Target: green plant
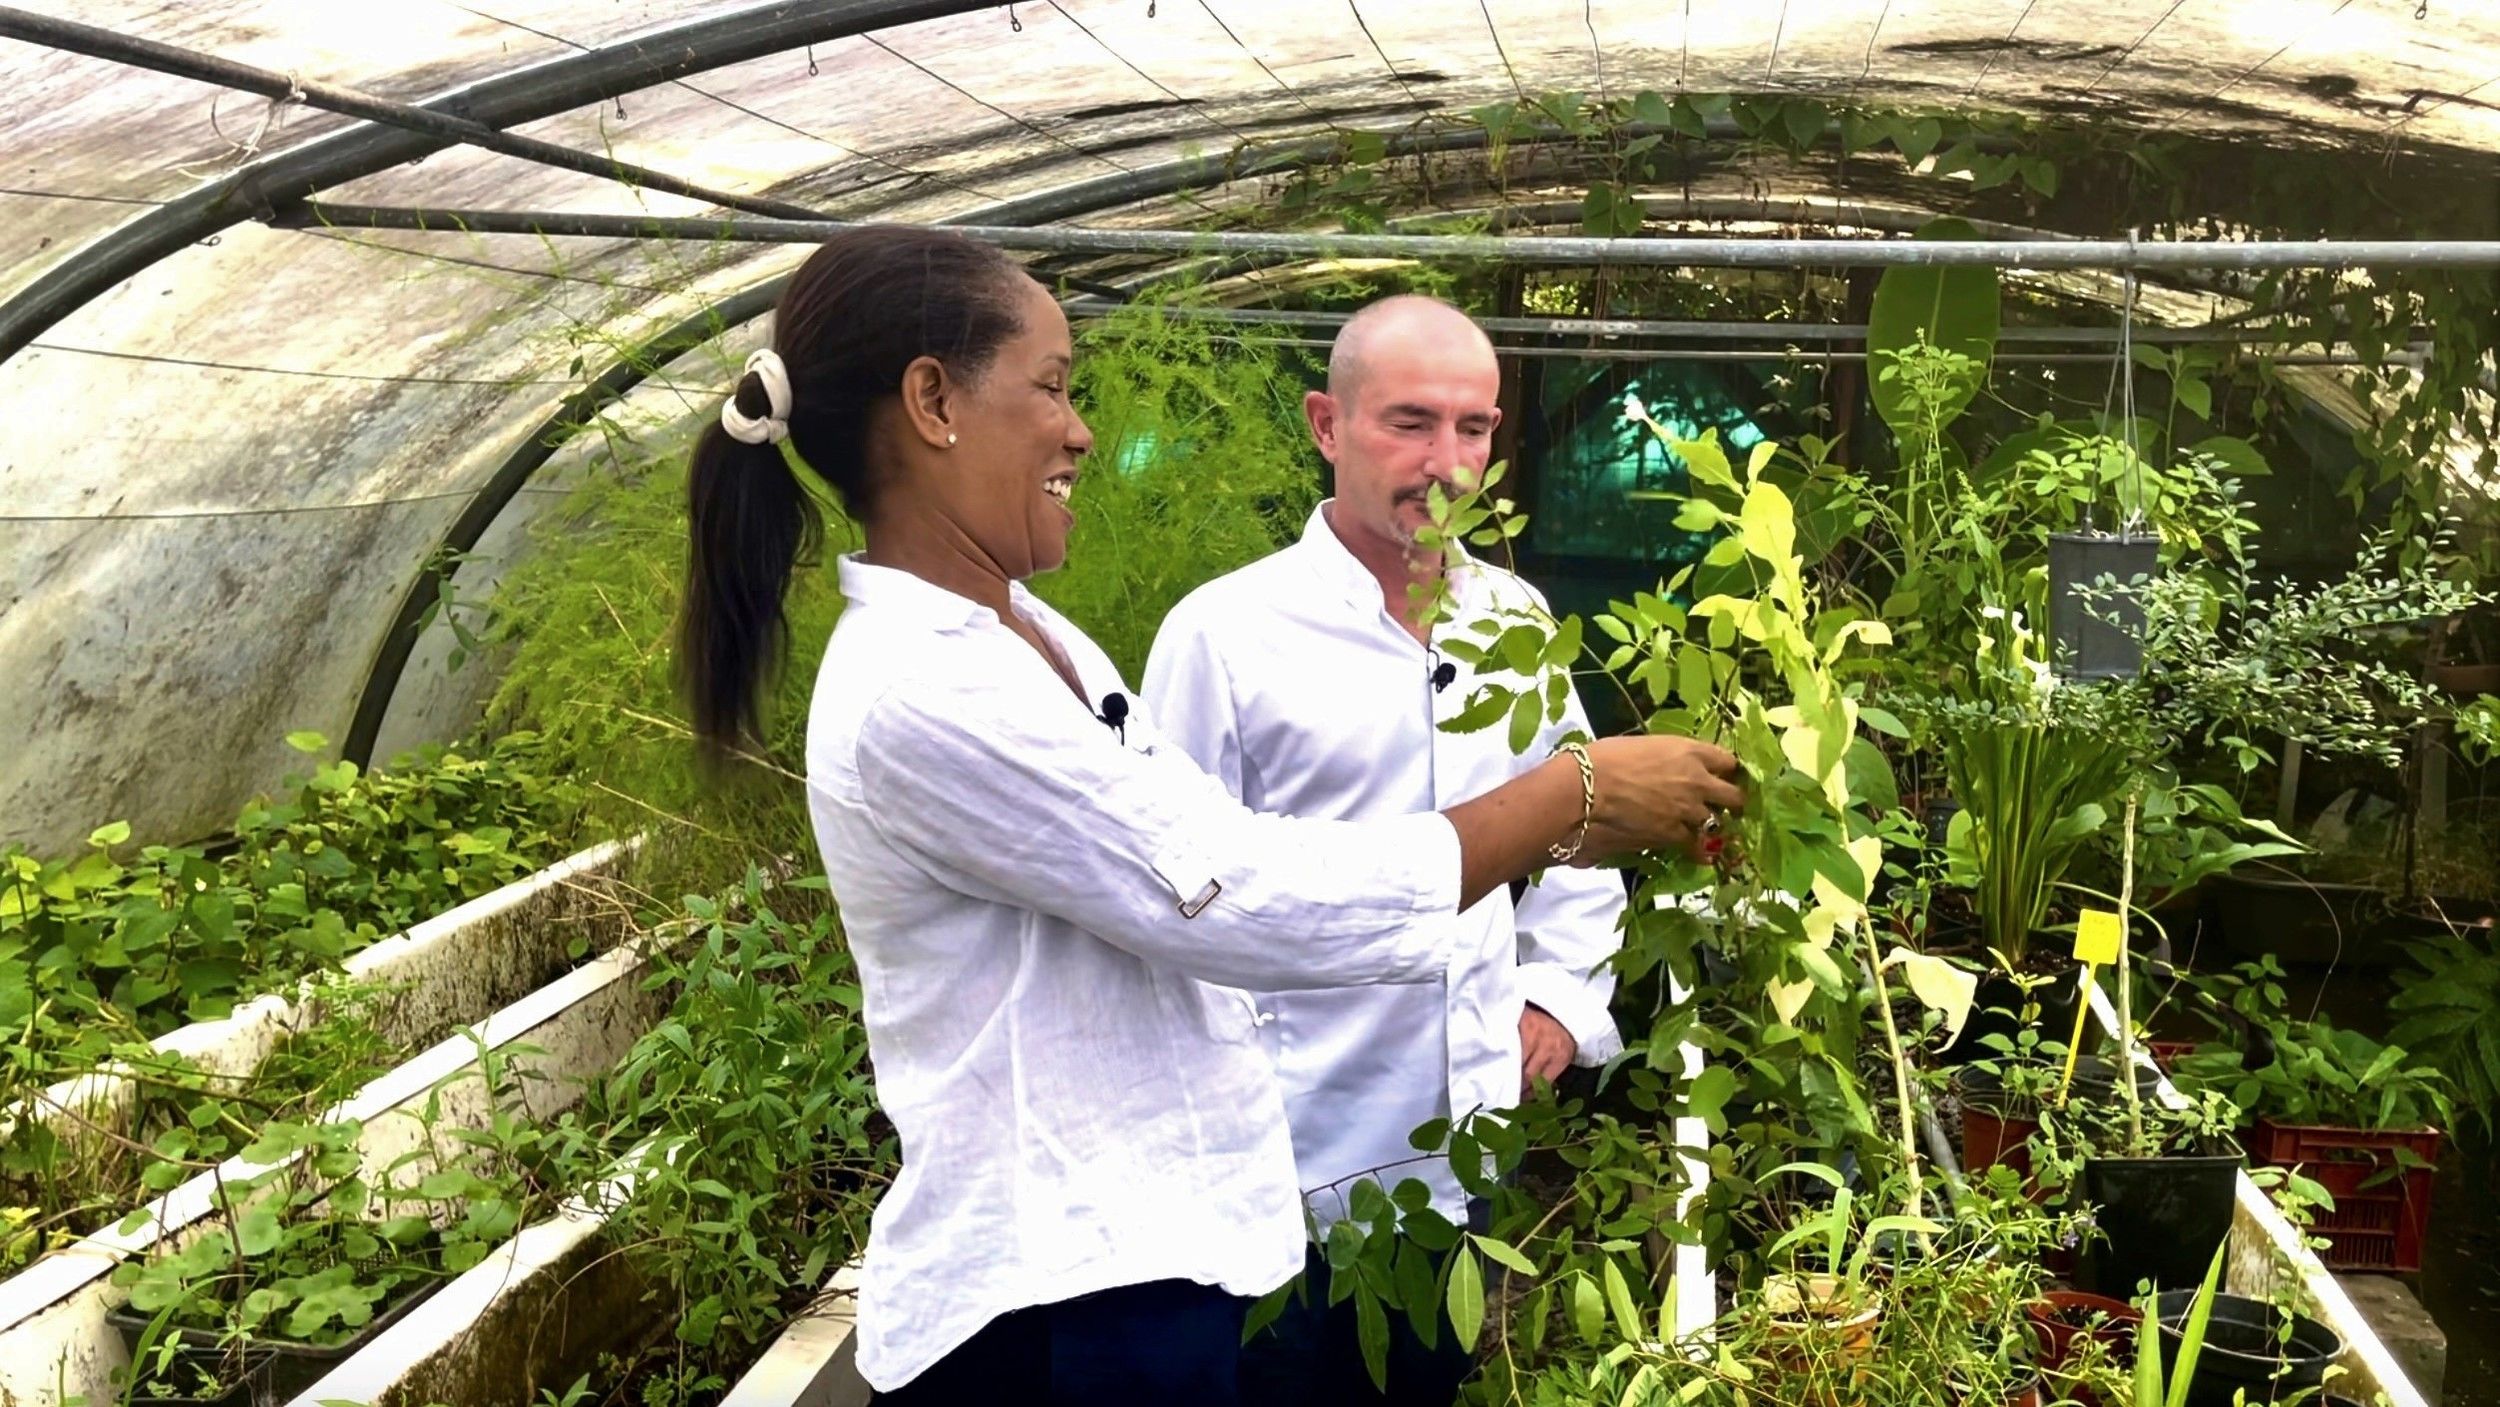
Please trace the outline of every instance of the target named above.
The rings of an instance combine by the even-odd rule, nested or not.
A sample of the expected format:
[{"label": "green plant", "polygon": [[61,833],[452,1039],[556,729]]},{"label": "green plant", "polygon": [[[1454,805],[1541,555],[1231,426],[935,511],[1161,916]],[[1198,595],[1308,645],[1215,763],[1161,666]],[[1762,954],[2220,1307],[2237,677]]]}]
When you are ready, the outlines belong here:
[{"label": "green plant", "polygon": [[[237,821],[234,844],[213,857],[204,847],[147,845],[127,864],[112,857],[132,834],[123,822],[101,827],[75,859],[42,861],[13,847],[0,854],[0,1023],[32,1032],[35,1044],[83,1061],[119,1039],[153,1037],[183,1022],[222,1017],[237,1001],[322,969],[389,933],[510,881],[559,854],[576,800],[570,785],[538,769],[535,738],[515,734],[472,753],[431,746],[372,773],[335,761],[291,781],[283,796],[247,805]],[[316,734],[298,733],[288,741],[309,753],[327,746]]]},{"label": "green plant", "polygon": [[761,872],[750,870],[743,887],[720,900],[687,898],[688,940],[656,950],[650,985],[678,994],[667,1015],[639,1039],[599,1090],[590,1118],[602,1135],[573,1151],[574,1177],[604,1176],[629,1145],[634,1193],[613,1210],[609,1231],[646,1271],[654,1293],[668,1299],[676,1343],[660,1370],[682,1393],[721,1387],[720,1374],[777,1330],[865,1240],[869,1208],[891,1172],[896,1150],[875,1109],[856,976],[817,878],[768,891]]},{"label": "green plant", "polygon": [[2162,1326],[2157,1293],[2148,1293],[2141,1304],[2135,1358],[2132,1402],[2138,1407],[2185,1407],[2209,1328],[2212,1309],[2221,1281],[2227,1247],[2218,1250],[2182,1322],[2178,1351],[2166,1370],[2160,1340]]},{"label": "green plant", "polygon": [[2500,952],[2494,952],[2493,928],[2485,927],[2416,941],[2406,948],[2416,966],[2400,973],[2388,1008],[2398,1017],[2389,1040],[2447,1073],[2453,1082],[2455,1109],[2479,1120],[2487,1136],[2493,1131],[2495,1110],[2500,1108]]},{"label": "green plant", "polygon": [[2296,1020],[2284,1011],[2281,967],[2270,957],[2198,980],[2209,1002],[2233,1012],[2238,1021],[2213,1020],[2222,1040],[2204,1044],[2175,1062],[2174,1071],[2183,1087],[2208,1086],[2222,1091],[2244,1114],[2288,1125],[2321,1125],[2370,1130],[2446,1128],[2452,1117],[2447,1073],[2396,1044],[2384,1044],[2356,1031],[2338,1028],[2324,1018]]}]

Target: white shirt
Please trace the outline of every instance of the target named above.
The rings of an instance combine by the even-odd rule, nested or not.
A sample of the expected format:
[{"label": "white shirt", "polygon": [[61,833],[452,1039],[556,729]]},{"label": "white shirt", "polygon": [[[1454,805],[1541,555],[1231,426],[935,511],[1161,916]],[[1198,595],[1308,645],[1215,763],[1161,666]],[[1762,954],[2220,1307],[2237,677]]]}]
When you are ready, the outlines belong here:
[{"label": "white shirt", "polygon": [[[1504,726],[1461,734],[1439,730],[1473,692],[1476,672],[1455,660],[1452,682],[1436,691],[1430,677],[1446,657],[1420,643],[1386,610],[1381,587],[1326,523],[1322,506],[1298,543],[1196,590],[1168,615],[1150,653],[1145,690],[1165,731],[1255,811],[1356,820],[1440,810],[1483,794],[1545,759],[1566,733],[1588,729],[1575,693],[1561,722],[1543,727],[1524,755],[1512,753]],[[1463,1216],[1466,1199],[1445,1158],[1417,1154],[1408,1135],[1428,1120],[1518,1104],[1522,1065],[1518,1027],[1524,1000],[1551,1014],[1577,1041],[1576,1063],[1600,1065],[1623,1048],[1608,1008],[1626,893],[1617,870],[1553,867],[1514,906],[1506,890],[1490,894],[1463,915],[1418,917],[1418,927],[1458,928],[1461,960],[1443,984],[1319,991],[1271,983],[1254,998],[1263,1014],[1260,1034],[1282,1077],[1301,1179],[1314,1216],[1324,1225],[1342,1216],[1356,1176],[1380,1169],[1383,1183],[1422,1178],[1444,1215]],[[1451,573],[1452,618],[1434,628],[1445,639],[1501,608],[1545,607],[1541,596],[1512,573],[1470,558]],[[1521,676],[1487,673],[1516,688]]]},{"label": "white shirt", "polygon": [[[1255,816],[1178,750],[1161,745],[1141,706],[1117,736],[991,611],[907,574],[843,558],[839,578],[848,603],[823,659],[808,726],[807,785],[817,836],[860,973],[879,1097],[901,1137],[902,1168],[874,1212],[864,1266],[858,1367],[875,1388],[905,1384],[1002,1312],[1126,1284],[1178,1277],[1249,1295],[1268,1292],[1301,1269],[1304,1226],[1281,1098],[1243,997],[1194,979],[1244,986],[1439,980],[1453,959],[1450,930],[1417,920],[1455,911],[1461,863],[1455,829],[1431,813],[1360,824]],[[1092,700],[1125,688],[1108,659],[1075,627],[1019,589],[1014,608],[1062,647]]]}]

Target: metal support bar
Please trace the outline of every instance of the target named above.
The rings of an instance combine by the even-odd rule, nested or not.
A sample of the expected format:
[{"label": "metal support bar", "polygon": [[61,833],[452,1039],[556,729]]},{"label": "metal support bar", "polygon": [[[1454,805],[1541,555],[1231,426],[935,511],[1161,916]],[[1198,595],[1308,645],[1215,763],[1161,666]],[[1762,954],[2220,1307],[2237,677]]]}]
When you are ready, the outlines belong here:
[{"label": "metal support bar", "polygon": [[[1864,350],[1778,349],[1750,349],[1604,346],[1592,347],[1525,346],[1497,343],[1492,349],[1498,356],[1540,359],[1651,362],[1692,361],[1748,363],[1802,362],[1808,364],[1863,362],[1871,356]],[[1999,363],[2109,367],[2113,357],[2107,352],[2016,352],[1999,352],[1990,360]],[[2356,366],[2372,364],[2355,355],[2298,353],[2268,356],[2268,364],[2280,366]],[[1262,336],[1260,345],[1320,349],[1334,346],[1328,339]],[[2383,362],[2417,365],[2417,353],[2391,352]]]},{"label": "metal support bar", "polygon": [[466,117],[398,102],[348,87],[277,72],[90,25],[0,6],[0,36],[256,94],[278,102],[303,101],[306,105],[390,127],[446,139],[534,162],[763,215],[802,219],[817,218],[822,213],[788,202],[717,190],[637,164],[499,130]]},{"label": "metal support bar", "polygon": [[[1718,321],[1679,321],[1611,318],[1486,316],[1473,319],[1485,332],[1563,337],[1651,338],[1788,343],[1856,343],[1865,340],[1868,330],[1864,324],[1836,324]],[[1352,314],[1339,312],[1167,304],[1157,314],[1173,319],[1218,321],[1235,324],[1331,329],[1343,326]],[[2318,337],[2235,325],[2226,327],[2138,328],[2132,338],[2139,343],[2269,346],[2318,342]],[[2121,330],[2109,327],[2004,327],[1996,334],[1999,344],[2078,344],[2116,347]],[[1069,300],[1064,307],[1070,317],[1100,317],[1126,304],[1124,299],[1084,298]]]},{"label": "metal support bar", "polygon": [[[767,0],[724,14],[658,28],[457,89],[420,105],[431,111],[460,114],[493,129],[515,126],[646,87],[867,31],[991,8],[994,0]],[[0,363],[80,308],[159,261],[257,214],[444,149],[451,139],[361,123],[347,130],[267,157],[171,200],[93,240],[0,304]]]},{"label": "metal support bar", "polygon": [[[1480,261],[1566,266],[1629,265],[1744,268],[1954,266],[2042,269],[2317,269],[2359,267],[2500,268],[2500,241],[2052,241],[1849,239],[1320,234],[1284,232],[1133,230],[955,225],[956,231],[1006,249],[1060,253],[1275,254],[1292,257]],[[307,201],[271,220],[282,228],[320,226],[622,239],[665,239],[787,244],[819,243],[859,223],[827,220],[715,219],[561,212],[421,208]]]}]

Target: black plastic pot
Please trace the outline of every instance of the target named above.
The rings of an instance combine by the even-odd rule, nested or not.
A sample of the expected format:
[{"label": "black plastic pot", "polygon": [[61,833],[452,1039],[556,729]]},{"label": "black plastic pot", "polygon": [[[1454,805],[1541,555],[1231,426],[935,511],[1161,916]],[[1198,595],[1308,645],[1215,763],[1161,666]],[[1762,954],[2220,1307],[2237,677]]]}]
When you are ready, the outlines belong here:
[{"label": "black plastic pot", "polygon": [[2107,597],[2087,604],[2079,593],[2107,578],[2118,588],[2151,576],[2158,570],[2159,535],[2051,534],[2049,544],[2049,622],[2059,675],[2079,679],[2134,678],[2141,670],[2144,614],[2140,593],[2115,589]]},{"label": "black plastic pot", "polygon": [[[268,1360],[265,1356],[247,1357],[244,1371],[222,1391],[208,1396],[166,1396],[135,1392],[126,1399],[137,1407],[271,1407],[286,1401],[269,1386],[267,1379]],[[195,1365],[212,1375],[228,1356],[220,1349],[183,1346],[175,1350],[175,1381],[189,1381],[196,1375],[187,1370]]]},{"label": "black plastic pot", "polygon": [[[398,1299],[385,1305],[368,1324],[337,1346],[320,1346],[273,1338],[249,1338],[245,1352],[254,1359],[247,1381],[223,1397],[199,1400],[214,1407],[279,1407],[298,1396],[428,1298],[444,1282],[430,1279],[417,1282]],[[162,1335],[180,1343],[182,1355],[221,1355],[222,1351],[217,1334],[190,1328],[168,1328]],[[107,1319],[122,1335],[126,1351],[133,1354],[152,1317],[123,1307],[111,1311]],[[182,1407],[193,1399],[142,1398],[153,1407]],[[233,1395],[247,1388],[252,1390],[243,1396]]]},{"label": "black plastic pot", "polygon": [[[2095,1056],[2083,1056],[2076,1061],[2071,1086],[2072,1097],[2096,1104],[2113,1105],[2123,1102],[2125,1097],[2119,1090],[2117,1063],[2112,1059]],[[2138,1098],[2147,1103],[2157,1102],[2161,1072],[2155,1068],[2138,1063],[2133,1069],[2134,1081]]]},{"label": "black plastic pot", "polygon": [[2110,1297],[2133,1300],[2139,1280],[2149,1280],[2162,1289],[2200,1286],[2215,1254],[2228,1239],[2233,1221],[2237,1179],[2245,1162],[2242,1154],[2236,1152],[2219,1155],[2179,1155],[2151,1158],[2092,1158],[2083,1162],[2082,1195],[2093,1204],[2100,1238],[2090,1243],[2082,1261],[2081,1288]]},{"label": "black plastic pot", "polygon": [[1941,1064],[1960,1064],[2001,1054],[1987,1039],[1992,1035],[2014,1040],[2025,1028],[2037,1029],[2041,1040],[2063,1042],[2071,1036],[2076,1012],[2083,998],[2080,967],[2056,976],[2031,990],[2031,999],[2040,1009],[2036,1020],[2024,1021],[2019,1014],[2025,1001],[2022,987],[2004,973],[1993,972],[1979,979],[1970,1014],[1960,1034],[1936,1056]]},{"label": "black plastic pot", "polygon": [[[2217,1293],[2208,1322],[2207,1333],[2186,1398],[2191,1407],[2231,1407],[2238,1393],[2250,1404],[2277,1402],[2322,1385],[2326,1369],[2344,1354],[2346,1344],[2332,1328],[2307,1316],[2292,1315],[2289,1341],[2279,1338],[2283,1312],[2267,1301]],[[2166,1370],[2175,1362],[2196,1289],[2165,1291],[2156,1301]]]}]

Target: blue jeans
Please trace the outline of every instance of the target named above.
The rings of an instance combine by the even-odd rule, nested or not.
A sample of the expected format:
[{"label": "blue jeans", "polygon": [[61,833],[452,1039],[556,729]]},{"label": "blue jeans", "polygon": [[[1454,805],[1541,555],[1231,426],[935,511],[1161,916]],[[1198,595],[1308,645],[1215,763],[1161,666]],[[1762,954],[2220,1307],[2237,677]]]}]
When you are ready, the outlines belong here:
[{"label": "blue jeans", "polygon": [[1005,1402],[1041,1407],[1174,1403],[1208,1407],[1238,1407],[1242,1328],[1250,1300],[1210,1286],[1178,1279],[1119,1287],[1002,1315],[905,1386],[871,1397],[881,1407],[992,1407]]}]

